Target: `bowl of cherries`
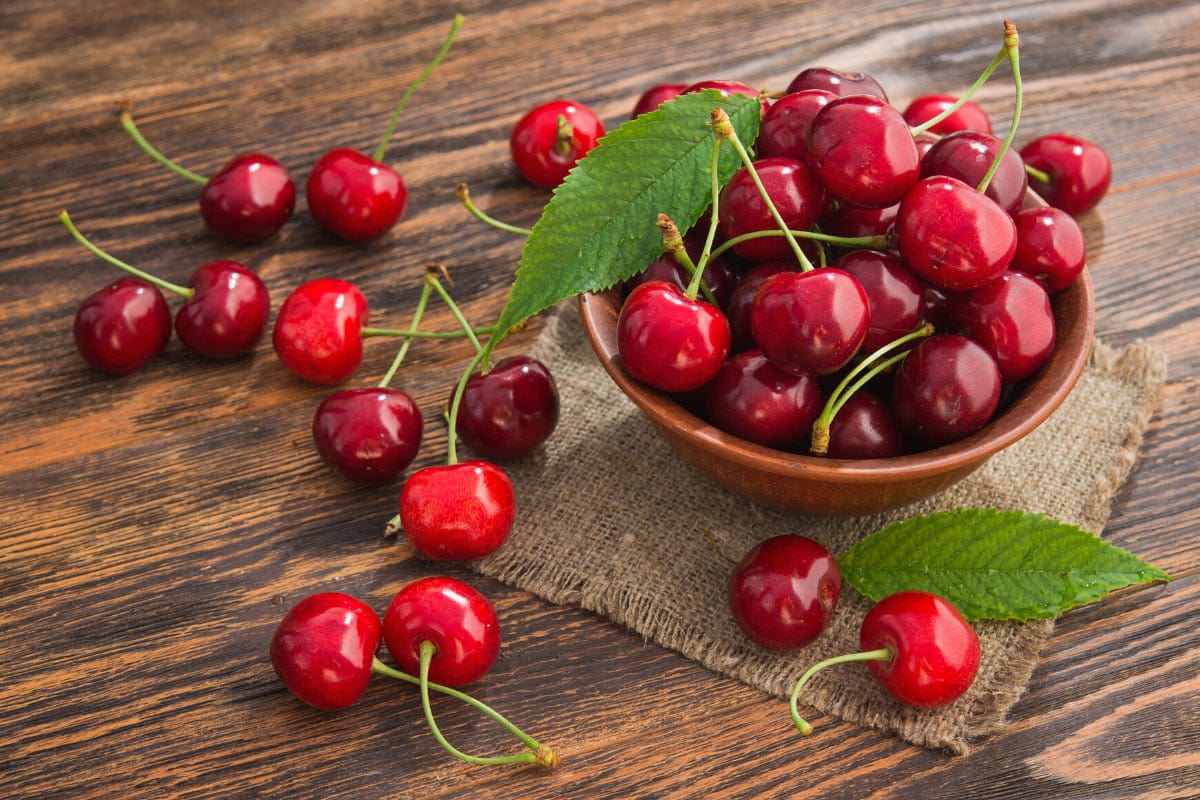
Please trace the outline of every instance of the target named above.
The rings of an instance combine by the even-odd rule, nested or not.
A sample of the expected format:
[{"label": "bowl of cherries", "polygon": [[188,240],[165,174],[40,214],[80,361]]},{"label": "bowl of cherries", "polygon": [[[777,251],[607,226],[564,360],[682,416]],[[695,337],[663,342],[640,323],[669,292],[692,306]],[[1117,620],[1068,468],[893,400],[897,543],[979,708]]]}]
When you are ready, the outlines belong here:
[{"label": "bowl of cherries", "polygon": [[[639,275],[607,291],[579,296],[585,331],[604,369],[679,454],[717,484],[765,506],[818,514],[870,514],[922,500],[960,480],[1043,423],[1068,396],[1088,361],[1096,311],[1082,232],[1074,217],[1091,209],[1107,189],[1112,170],[1101,148],[1061,133],[1034,139],[1019,150],[1012,146],[1015,125],[1005,140],[993,135],[986,112],[968,100],[929,95],[899,110],[870,76],[817,67],[804,70],[764,112],[753,154],[716,195],[712,211],[682,236],[660,217],[667,252]],[[723,80],[721,90],[761,96],[749,86]]]}]

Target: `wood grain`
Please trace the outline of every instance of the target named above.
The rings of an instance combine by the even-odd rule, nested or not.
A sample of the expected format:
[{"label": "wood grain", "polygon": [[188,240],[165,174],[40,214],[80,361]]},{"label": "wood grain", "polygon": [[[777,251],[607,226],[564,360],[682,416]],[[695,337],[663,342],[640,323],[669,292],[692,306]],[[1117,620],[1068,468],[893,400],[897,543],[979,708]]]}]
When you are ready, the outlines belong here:
[{"label": "wood grain", "polygon": [[[1014,9],[988,2],[871,0],[848,23],[845,3],[463,2],[467,21],[449,59],[414,98],[388,154],[410,185],[410,212],[394,233],[368,246],[347,246],[318,231],[303,211],[272,241],[253,247],[226,246],[205,234],[196,212],[196,189],[146,160],[115,123],[114,102],[129,99],[146,136],[186,166],[210,174],[236,153],[259,148],[288,164],[298,181],[329,146],[373,147],[399,94],[438,47],[452,12],[439,2],[164,2],[13,0],[0,5],[0,333],[4,388],[0,396],[0,795],[17,798],[812,797],[1188,798],[1200,796],[1200,673],[1198,669],[1200,406],[1200,296],[1195,132],[1200,126],[1200,8],[1182,0],[1036,2]],[[453,185],[467,180],[478,203],[506,220],[531,225],[548,195],[516,179],[505,145],[510,124],[532,104],[564,95],[589,104],[615,127],[645,87],[661,82],[728,76],[779,89],[803,66],[825,64],[874,73],[900,106],[922,91],[961,91],[996,51],[1005,13],[1021,27],[1026,103],[1019,140],[1062,129],[1100,142],[1115,162],[1112,193],[1083,220],[1098,297],[1098,335],[1111,346],[1143,339],[1170,353],[1169,382],[1138,468],[1119,495],[1105,536],[1173,573],[1176,581],[1065,614],[1009,724],[962,759],[926,751],[820,716],[814,737],[798,740],[779,701],[720,677],[580,609],[557,607],[450,566],[496,600],[506,638],[500,660],[475,693],[563,752],[560,770],[467,768],[442,753],[423,727],[414,691],[378,679],[358,706],[337,714],[315,713],[291,699],[272,674],[265,646],[284,609],[310,592],[339,588],[382,609],[401,584],[431,569],[380,532],[395,507],[396,487],[362,488],[332,479],[311,449],[308,426],[324,390],[290,378],[263,342],[252,357],[215,365],[186,353],[177,342],[138,374],[111,380],[86,369],[73,349],[69,325],[79,301],[114,277],[75,246],[53,216],[65,206],[84,232],[116,255],[175,281],[209,259],[230,256],[259,270],[277,306],[289,289],[310,277],[339,276],[361,285],[377,324],[405,324],[427,262],[446,262],[455,277],[455,297],[475,321],[495,319],[521,243],[473,222],[454,201]],[[416,345],[398,379],[433,421],[468,352],[462,344]],[[512,742],[459,703],[436,703],[445,734],[466,751],[509,751]],[[998,122],[1011,114],[1011,82],[994,78],[979,100]],[[387,342],[371,341],[357,382],[375,382],[395,352]],[[418,464],[438,462],[445,434],[433,423]],[[537,321],[506,346],[517,352],[539,332]],[[449,329],[453,320],[438,308],[431,323]]]}]

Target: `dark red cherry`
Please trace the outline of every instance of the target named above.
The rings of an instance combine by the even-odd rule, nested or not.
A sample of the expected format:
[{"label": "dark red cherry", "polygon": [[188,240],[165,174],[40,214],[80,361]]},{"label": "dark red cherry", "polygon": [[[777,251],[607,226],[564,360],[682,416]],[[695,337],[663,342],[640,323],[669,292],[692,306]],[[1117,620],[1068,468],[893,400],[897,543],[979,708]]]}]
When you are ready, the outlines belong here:
[{"label": "dark red cherry", "polygon": [[358,388],[336,392],[325,399],[315,412],[312,427],[314,441],[320,457],[334,471],[351,480],[363,483],[380,483],[390,481],[405,470],[418,453],[424,424],[418,406],[406,392],[389,388]]},{"label": "dark red cherry", "polygon": [[840,574],[835,560],[826,548],[814,540],[798,535],[785,534],[766,539],[751,549],[733,570],[728,586],[728,602],[735,621],[751,640],[765,648],[778,651],[794,649],[808,645],[816,639],[828,624],[836,607],[840,591]]},{"label": "dark red cherry", "polygon": [[893,380],[891,403],[903,432],[915,440],[936,445],[961,439],[983,428],[991,418],[1000,401],[1001,375],[995,359],[983,346],[963,336],[955,334],[938,334],[921,340],[912,348],[897,370]]},{"label": "dark red cherry", "polygon": [[703,301],[689,298],[677,287],[662,280],[639,285],[626,297],[618,319],[618,351],[626,370],[635,378],[655,388],[670,392],[686,392],[699,388],[712,379],[723,364],[730,350],[731,336],[728,322],[719,309]]},{"label": "dark red cherry", "polygon": [[809,155],[807,149],[807,140],[813,119],[821,108],[839,96],[829,91],[813,89],[785,95],[773,103],[762,119],[756,145],[758,158],[784,157],[807,162]]},{"label": "dark red cherry", "polygon": [[898,111],[884,101],[868,95],[851,95],[831,102],[818,112],[812,123],[808,144],[810,161],[830,196],[841,202],[866,208],[883,208],[898,203],[919,179],[920,157],[910,129]]},{"label": "dark red cherry", "polygon": [[361,697],[370,680],[372,665],[382,637],[382,628],[379,618],[371,608],[356,598],[338,592],[326,592],[309,596],[294,606],[278,625],[270,644],[270,658],[277,675],[289,690],[302,701],[320,710],[333,711],[349,707]]},{"label": "dark red cherry", "polygon": [[459,580],[442,576],[421,578],[405,586],[392,600],[383,618],[383,639],[390,655],[402,670],[416,676],[419,672],[421,643],[432,643],[436,651],[429,665],[428,677],[432,682],[454,687],[466,685],[478,680],[491,668],[499,653],[501,638],[498,618],[491,603],[482,593]]},{"label": "dark red cherry", "polygon": [[605,131],[597,115],[585,105],[565,100],[555,100],[530,110],[515,125],[510,137],[510,151],[516,168],[530,183],[549,188],[557,186],[583,157],[594,147]]},{"label": "dark red cherry", "polygon": [[864,352],[871,352],[905,334],[912,332],[922,323],[924,311],[924,283],[896,257],[883,252],[871,250],[854,250],[840,257],[832,266],[851,274],[864,290],[868,299],[870,319],[868,329],[862,345]]},{"label": "dark red cherry", "polygon": [[809,373],[786,372],[774,366],[757,350],[748,350],[733,355],[706,387],[706,416],[713,425],[740,438],[777,449],[789,449],[806,443],[814,421],[822,408],[817,378]]},{"label": "dark red cherry", "polygon": [[252,351],[264,333],[270,313],[270,304],[267,289],[259,277],[245,266],[231,261],[221,260],[204,264],[193,273],[187,285],[195,293],[178,311],[175,318],[175,330],[184,345],[203,356],[216,359],[234,358]]},{"label": "dark red cherry", "polygon": [[905,454],[904,441],[895,415],[887,404],[874,394],[860,388],[846,400],[831,421],[826,456],[831,458],[852,459],[888,458]]},{"label": "dark red cherry", "polygon": [[1112,172],[1111,162],[1104,150],[1097,145],[1081,138],[1061,133],[1040,136],[1019,149],[1025,164],[1049,175],[1049,184],[1035,178],[1031,179],[1031,187],[1050,204],[1074,216],[1082,215],[1096,206],[1110,187]]},{"label": "dark red cherry", "polygon": [[1054,314],[1047,291],[1026,273],[1008,270],[990,285],[951,298],[951,311],[960,329],[969,337],[985,347],[997,361],[1003,382],[1018,382],[1036,373],[1053,352],[1056,338]]},{"label": "dark red cherry", "polygon": [[635,118],[640,115],[655,110],[663,103],[675,98],[686,88],[687,84],[660,84],[650,88],[640,96],[634,108],[630,118]]},{"label": "dark red cherry", "polygon": [[273,346],[280,360],[296,375],[311,382],[322,384],[336,384],[351,376],[361,364],[363,350],[362,329],[368,320],[368,305],[362,294],[353,284],[337,279],[317,279],[300,285],[284,301],[278,312],[273,332]]},{"label": "dark red cherry", "polygon": [[869,301],[861,286],[846,272],[831,267],[803,272],[785,272],[767,277],[757,294],[751,310],[751,326],[754,339],[765,356],[780,369],[824,375],[837,371],[855,355],[866,335],[869,323]]},{"label": "dark red cherry", "polygon": [[[987,133],[967,130],[949,134],[932,145],[921,161],[921,178],[942,175],[956,178],[972,186],[978,186],[988,171],[1003,145],[1003,141]],[[1020,210],[1026,193],[1027,181],[1024,163],[1015,150],[1005,150],[999,166],[984,192],[1012,216]]]},{"label": "dark red cherry", "polygon": [[1030,274],[1050,292],[1056,292],[1071,285],[1086,266],[1086,245],[1083,233],[1078,224],[1066,211],[1052,207],[1035,207],[1024,210],[1015,216],[1018,246],[1010,268]]},{"label": "dark red cherry", "polygon": [[946,705],[961,696],[974,681],[979,665],[981,649],[976,633],[952,604],[937,595],[907,590],[882,599],[868,611],[860,630],[860,643],[863,651],[886,649],[892,653],[887,661],[867,660],[867,666],[887,691],[898,700],[912,706],[926,708]]},{"label": "dark red cherry", "polygon": [[902,259],[921,277],[939,287],[953,291],[969,290],[983,286],[998,278],[1010,264],[1016,249],[1016,228],[1011,216],[992,200],[958,179],[944,176],[924,178],[906,195],[897,214],[896,227],[897,243]]},{"label": "dark red cherry", "polygon": [[739,81],[719,79],[711,79],[693,83],[685,87],[680,93],[685,94],[706,89],[718,90],[722,97],[728,97],[735,94],[759,98],[761,106],[761,114],[765,115],[770,107],[768,99],[757,89]]},{"label": "dark red cherry", "polygon": [[405,482],[399,501],[400,524],[406,537],[419,554],[433,560],[465,560],[481,558],[497,550],[509,536],[515,516],[515,496],[511,481],[502,469],[487,461],[473,460],[454,464],[424,468],[412,474]]},{"label": "dark red cherry", "polygon": [[[629,292],[639,284],[656,280],[669,282],[683,290],[689,285],[691,277],[673,254],[665,253],[649,265],[646,269],[629,280],[625,286]],[[709,259],[705,267],[703,281],[712,293],[719,307],[723,308],[727,307],[739,278],[737,273],[730,261],[723,256]],[[699,256],[704,242],[696,236],[694,227],[684,238],[685,248],[695,264]]]},{"label": "dark red cherry", "polygon": [[[785,224],[792,230],[809,230],[825,208],[826,198],[825,191],[814,172],[805,164],[793,158],[764,158],[754,162],[755,171]],[[721,211],[720,230],[725,239],[759,231],[779,229],[749,171],[744,167],[734,174],[721,193],[719,205]],[[755,261],[784,260],[793,257],[789,243],[782,235],[743,241],[732,248],[741,257]]]},{"label": "dark red cherry", "polygon": [[408,191],[403,179],[393,168],[351,148],[337,148],[324,154],[314,166],[307,183],[306,192],[309,210],[318,224],[347,241],[358,242],[367,241],[383,235],[402,217],[407,205]]},{"label": "dark red cherry", "polygon": [[85,360],[94,368],[113,375],[124,375],[139,368],[165,348],[171,336],[171,314],[162,293],[154,286],[138,278],[124,277],[91,295],[81,304],[74,319],[74,337],[77,349]]},{"label": "dark red cherry", "polygon": [[887,102],[887,94],[877,80],[866,73],[841,71],[826,67],[818,66],[804,69],[794,77],[785,90],[785,94],[814,89],[828,91],[840,97],[851,95],[870,95]]},{"label": "dark red cherry", "polygon": [[503,462],[513,461],[529,455],[548,439],[556,426],[559,415],[559,396],[553,376],[543,363],[529,356],[514,356],[497,361],[486,374],[475,373],[467,381],[459,406],[456,429],[458,435],[476,455],[488,460]]},{"label": "dark red cherry", "polygon": [[779,261],[756,263],[742,275],[735,285],[726,308],[726,315],[731,329],[732,341],[731,348],[733,352],[739,352],[757,347],[751,329],[751,313],[754,299],[763,282],[770,276],[780,272],[791,271],[798,271],[798,267],[791,263]]},{"label": "dark red cherry", "polygon": [[[967,130],[978,131],[990,134],[993,130],[990,118],[981,107],[970,101],[966,101],[962,106],[944,119],[927,130],[934,134],[947,134]],[[917,127],[940,114],[957,102],[958,98],[950,95],[930,94],[917,97],[905,108],[903,115],[907,123],[913,127]]]},{"label": "dark red cherry", "polygon": [[216,234],[232,242],[249,243],[263,241],[277,232],[289,219],[294,209],[296,194],[295,184],[287,170],[276,160],[260,153],[252,153],[232,159],[204,185],[200,198],[200,212],[207,226]]},{"label": "dark red cherry", "polygon": [[866,209],[848,205],[841,205],[823,217],[820,225],[822,232],[837,236],[848,237],[879,236],[888,234],[893,228],[899,207],[898,203],[894,205],[878,209]]}]

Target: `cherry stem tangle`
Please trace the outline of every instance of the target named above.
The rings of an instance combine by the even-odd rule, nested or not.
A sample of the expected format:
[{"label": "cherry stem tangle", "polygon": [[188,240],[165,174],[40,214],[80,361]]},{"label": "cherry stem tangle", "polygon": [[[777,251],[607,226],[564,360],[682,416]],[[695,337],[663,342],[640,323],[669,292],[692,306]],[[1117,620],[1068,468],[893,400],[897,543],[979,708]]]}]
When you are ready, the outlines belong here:
[{"label": "cherry stem tangle", "polygon": [[456,187],[456,197],[465,208],[480,221],[500,230],[519,235],[528,236],[532,234],[532,229],[517,226],[502,222],[488,215],[476,206],[470,196],[468,185],[460,182]]},{"label": "cherry stem tangle", "polygon": [[790,714],[796,728],[801,734],[806,736],[812,733],[813,727],[799,715],[797,704],[799,692],[814,674],[827,667],[843,663],[873,661],[892,661],[893,653],[888,647],[880,649],[836,656],[816,663],[803,674],[796,684],[790,696],[789,704]]},{"label": "cherry stem tangle", "polygon": [[419,323],[433,289],[428,282],[424,281],[417,305],[414,311],[409,331],[410,336],[405,339],[387,371],[379,383],[378,388],[382,389],[387,387],[398,370],[413,341],[412,334],[416,334]]},{"label": "cherry stem tangle", "polygon": [[166,281],[143,271],[106,253],[87,239],[75,226],[65,209],[58,212],[58,217],[74,238],[85,248],[103,260],[161,289],[172,292],[186,299],[191,299],[194,295],[193,289]]},{"label": "cherry stem tangle", "polygon": [[192,181],[203,185],[208,183],[209,179],[204,176],[183,167],[165,156],[144,138],[133,121],[132,116],[128,108],[121,108],[119,119],[124,129],[143,151],[153,159],[177,174]]},{"label": "cherry stem tangle", "polygon": [[1004,20],[1004,50],[1010,63],[1013,77],[1015,96],[1013,116],[1011,126],[989,168],[976,188],[983,194],[1000,165],[1002,159],[1010,148],[1015,138],[1020,119],[1023,103],[1023,90],[1019,64],[1019,36],[1015,26],[1010,20]]},{"label": "cherry stem tangle", "polygon": [[[827,243],[844,247],[883,250],[893,249],[894,237],[886,234],[856,237],[845,237],[813,231],[791,230],[788,233],[795,237],[812,240],[819,243]],[[785,235],[784,231],[773,229],[746,233],[730,238],[714,249],[711,255],[714,259],[740,243],[754,239],[781,236]]]},{"label": "cherry stem tangle", "polygon": [[441,62],[448,52],[452,44],[456,34],[464,19],[463,14],[456,14],[446,38],[439,52],[418,77],[409,85],[394,111],[383,136],[372,157],[375,162],[382,162],[400,117],[409,100],[416,90]]},{"label": "cherry stem tangle", "polygon": [[670,217],[665,214],[659,213],[657,223],[663,238],[664,250],[672,255],[689,276],[689,281],[684,290],[685,297],[694,300],[701,291],[707,300],[715,306],[717,302],[711,290],[703,280],[703,271],[691,258],[687,252],[681,235],[678,228]]}]

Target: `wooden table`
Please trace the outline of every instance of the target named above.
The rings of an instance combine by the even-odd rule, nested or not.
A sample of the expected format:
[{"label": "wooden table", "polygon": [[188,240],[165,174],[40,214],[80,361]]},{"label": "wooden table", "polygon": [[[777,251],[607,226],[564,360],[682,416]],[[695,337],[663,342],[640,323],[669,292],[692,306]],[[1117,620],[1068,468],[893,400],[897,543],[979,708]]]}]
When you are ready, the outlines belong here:
[{"label": "wooden table", "polygon": [[[196,187],[149,162],[117,126],[113,102],[129,99],[147,136],[184,165],[210,174],[236,153],[265,149],[305,179],[312,162],[330,146],[374,147],[400,94],[439,46],[453,10],[439,3],[233,1],[9,0],[0,6],[0,314],[2,540],[0,552],[0,796],[28,798],[703,797],[1200,797],[1200,549],[1196,475],[1200,468],[1200,296],[1197,197],[1200,193],[1200,9],[1186,1],[1039,3],[1024,9],[946,0],[844,3],[465,2],[466,24],[446,63],[414,97],[388,155],[408,180],[411,207],[401,225],[379,242],[353,247],[320,232],[302,208],[276,239],[255,247],[224,245],[206,233],[196,212]],[[214,364],[173,345],[137,374],[108,379],[86,367],[71,344],[71,319],[81,299],[116,277],[71,241],[54,214],[65,206],[85,232],[116,255],[178,282],[211,258],[234,257],[259,271],[277,303],[301,280],[335,275],[360,285],[378,324],[405,324],[429,261],[444,261],[455,275],[455,295],[473,320],[495,319],[521,244],[469,219],[454,199],[453,185],[466,179],[483,206],[514,224],[532,224],[548,194],[521,183],[508,161],[506,138],[515,118],[538,102],[569,95],[618,125],[642,90],[655,83],[727,76],[779,89],[802,67],[821,63],[875,74],[899,104],[925,91],[962,91],[999,47],[1002,13],[1016,16],[1027,96],[1020,140],[1062,129],[1102,143],[1115,163],[1112,193],[1083,220],[1098,297],[1098,336],[1113,346],[1144,339],[1171,354],[1170,379],[1136,472],[1120,492],[1105,536],[1176,575],[1176,582],[1065,614],[1009,724],[962,759],[928,751],[824,717],[814,738],[797,740],[780,701],[713,674],[589,613],[555,606],[452,566],[496,600],[506,638],[501,658],[476,693],[563,752],[560,770],[466,767],[442,752],[423,726],[415,694],[377,681],[354,709],[323,715],[294,701],[273,676],[265,648],[285,608],[312,591],[341,589],[382,608],[401,585],[431,568],[379,534],[395,505],[397,486],[362,488],[333,478],[313,453],[308,426],[327,389],[292,379],[263,341],[252,358]],[[465,345],[414,346],[400,381],[426,410],[437,409],[465,361]],[[439,718],[449,738],[468,751],[507,751],[511,742],[461,705],[442,704]],[[1013,94],[1004,67],[979,100],[1005,130]],[[384,372],[395,347],[373,340],[356,382],[368,386]],[[438,462],[445,434],[433,423],[418,465]],[[505,347],[518,352],[540,330],[537,322]],[[454,324],[440,308],[432,324]]]}]

